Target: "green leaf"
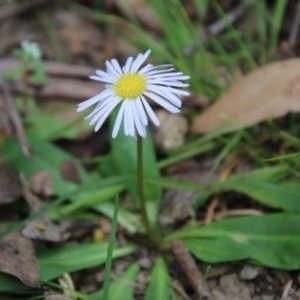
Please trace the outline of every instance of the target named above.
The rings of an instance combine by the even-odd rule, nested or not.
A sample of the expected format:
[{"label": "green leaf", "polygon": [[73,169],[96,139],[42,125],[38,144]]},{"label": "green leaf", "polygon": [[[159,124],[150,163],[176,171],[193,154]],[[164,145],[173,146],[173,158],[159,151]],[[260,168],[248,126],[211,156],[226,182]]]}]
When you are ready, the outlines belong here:
[{"label": "green leaf", "polygon": [[11,292],[15,293],[19,292],[30,291],[30,288],[27,287],[22,283],[16,277],[3,273],[0,272],[0,292]]},{"label": "green leaf", "polygon": [[[54,200],[46,204],[37,212],[32,214],[26,218],[18,222],[15,222],[11,224],[5,229],[0,233],[0,239],[15,231],[20,229],[25,226],[30,222],[41,216],[46,213],[52,213],[54,208],[56,208],[67,199],[70,199],[81,194],[86,194],[87,191],[92,192],[99,189],[104,188],[109,185],[120,183],[124,179],[118,175],[114,177],[104,178],[95,182],[92,182],[92,185],[83,185],[72,191],[59,196]],[[57,215],[54,216],[57,218]]]},{"label": "green leaf", "polygon": [[[111,142],[113,159],[118,169],[120,174],[126,176],[125,183],[134,200],[138,203],[137,169],[137,140],[124,134],[122,127],[116,139],[111,139]],[[143,141],[143,170],[144,178],[150,178],[159,179],[160,175],[156,160],[154,146],[150,132],[148,131],[147,136]],[[161,187],[152,183],[148,183],[144,185],[144,194],[146,199],[148,215],[151,223],[156,225],[156,219],[162,195]],[[111,119],[111,128],[113,127],[117,110]]]},{"label": "green leaf", "polygon": [[145,300],[160,299],[176,299],[175,293],[174,292],[170,285],[170,276],[169,276],[167,268],[164,261],[162,257],[157,257],[159,258],[156,258],[154,267],[152,271],[150,284],[146,292],[145,299],[144,297]]},{"label": "green leaf", "polygon": [[[122,225],[127,231],[133,234],[138,232],[140,233],[144,232],[142,224],[139,215],[130,211],[127,209],[121,206],[120,208],[119,206],[118,219],[118,223]],[[109,202],[105,202],[100,205],[97,205],[94,209],[99,212],[111,218],[112,218],[113,214],[114,208],[113,204]]]},{"label": "green leaf", "polygon": [[[41,281],[47,281],[58,277],[67,272],[72,272],[94,266],[98,266],[102,264],[106,261],[107,253],[107,243],[103,243],[99,244],[80,244],[64,246],[60,248],[52,250],[45,251],[38,255],[38,260],[40,265],[41,271],[40,277]],[[125,256],[134,252],[136,248],[132,245],[116,248],[113,253],[113,258],[117,258]]]},{"label": "green leaf", "polygon": [[299,184],[294,186],[276,183],[274,182],[267,182],[255,180],[250,180],[242,181],[242,180],[235,183],[234,182],[224,183],[224,185],[227,189],[231,189],[243,193],[260,202],[266,205],[270,206],[274,208],[279,208],[291,212],[300,211],[299,198],[300,200],[300,188]]},{"label": "green leaf", "polygon": [[[134,282],[136,278],[137,274],[139,270],[139,266],[138,263],[134,263],[117,279],[111,284],[110,289],[109,299],[112,300],[120,300],[118,299],[127,300],[133,300],[134,298]],[[102,299],[103,291],[103,290],[100,291],[95,293],[88,296],[87,296],[86,300],[97,300]]]},{"label": "green leaf", "polygon": [[277,181],[283,178],[287,175],[291,173],[291,168],[286,165],[282,165],[280,166],[272,167],[268,167],[257,169],[247,172],[245,172],[232,176],[225,181],[223,182],[226,184],[228,183],[237,184],[241,181],[255,180],[258,181]]},{"label": "green leaf", "polygon": [[111,199],[120,193],[124,188],[124,184],[114,184],[116,185],[106,186],[100,189],[94,190],[92,188],[88,191],[80,193],[73,197],[73,201],[70,203],[63,206],[59,208],[59,212],[54,216],[58,218],[61,216],[68,214],[73,213],[78,210],[90,208],[93,209],[98,205],[107,201]]},{"label": "green leaf", "polygon": [[119,200],[118,196],[116,196],[114,208],[114,212],[112,220],[111,230],[108,245],[106,261],[105,265],[104,280],[103,296],[104,300],[108,300],[109,299],[110,281],[111,270],[113,258],[113,254],[116,237],[117,225],[117,220],[119,205]]},{"label": "green leaf", "polygon": [[75,160],[71,155],[52,144],[43,140],[38,139],[28,135],[28,141],[32,149],[33,153],[32,157],[27,157],[22,153],[16,140],[12,139],[6,139],[3,144],[3,152],[6,159],[15,169],[19,171],[27,178],[40,171],[46,171],[52,173],[54,188],[54,192],[59,195],[64,194],[76,189],[79,186],[73,182],[65,180],[62,177],[61,171],[64,163],[71,163],[77,171],[81,181],[84,182],[89,182],[89,178],[86,172]]},{"label": "green leaf", "polygon": [[300,214],[283,213],[269,214],[271,215],[242,217],[224,220],[204,226],[191,227],[175,232],[168,236],[167,240],[182,239],[190,251],[197,257],[202,260],[213,263],[233,260],[250,259],[270,267],[291,270],[300,268],[299,247],[300,249]]},{"label": "green leaf", "polygon": [[279,208],[288,211],[300,211],[299,200],[300,185],[288,185],[284,183],[278,183],[278,181],[290,173],[290,168],[286,166],[281,166],[277,167],[271,167],[254,170],[249,172],[235,175],[219,183],[222,189],[233,190],[243,193],[256,200],[264,204],[275,208]]},{"label": "green leaf", "polygon": [[[46,112],[43,112],[38,110],[34,110],[27,116],[25,121],[29,124],[30,131],[35,134],[41,139],[56,138],[74,138],[78,136],[78,126],[75,126],[78,120],[76,120],[70,124],[70,122],[61,118],[55,116]],[[78,118],[82,118],[80,115]],[[81,123],[84,124],[84,122]]]}]

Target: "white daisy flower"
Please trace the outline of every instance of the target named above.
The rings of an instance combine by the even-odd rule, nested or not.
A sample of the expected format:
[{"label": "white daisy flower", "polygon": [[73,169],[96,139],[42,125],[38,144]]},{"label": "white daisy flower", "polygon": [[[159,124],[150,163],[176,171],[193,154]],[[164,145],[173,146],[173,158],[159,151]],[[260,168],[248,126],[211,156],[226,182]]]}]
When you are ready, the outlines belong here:
[{"label": "white daisy flower", "polygon": [[82,102],[78,106],[77,111],[82,111],[91,106],[97,104],[92,112],[85,118],[89,121],[89,125],[95,124],[95,131],[99,130],[109,115],[117,105],[121,103],[119,111],[113,128],[112,137],[115,138],[119,131],[123,119],[123,122],[125,135],[136,137],[137,132],[142,138],[146,137],[146,129],[149,118],[155,126],[159,126],[159,121],[147,100],[150,98],[170,112],[179,114],[182,103],[180,97],[189,95],[190,93],[180,88],[189,87],[189,84],[181,82],[190,78],[181,72],[176,72],[172,65],[164,65],[156,66],[149,64],[141,67],[149,55],[151,51],[149,50],[143,54],[139,54],[136,58],[129,57],[122,68],[116,59],[106,61],[106,71],[96,70],[96,75],[89,78],[106,83],[105,88],[101,93]]}]

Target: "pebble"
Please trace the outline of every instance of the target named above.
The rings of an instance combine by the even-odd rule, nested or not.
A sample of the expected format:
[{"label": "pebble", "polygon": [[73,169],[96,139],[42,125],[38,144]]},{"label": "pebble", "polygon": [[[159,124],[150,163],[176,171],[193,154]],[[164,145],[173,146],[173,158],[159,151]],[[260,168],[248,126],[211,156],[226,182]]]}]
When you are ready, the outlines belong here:
[{"label": "pebble", "polygon": [[240,279],[245,280],[252,280],[256,278],[258,276],[259,272],[259,268],[255,266],[249,265],[244,265],[244,266],[240,272],[239,275]]},{"label": "pebble", "polygon": [[150,269],[153,265],[152,261],[149,258],[145,257],[144,258],[140,258],[138,261],[140,266],[145,269]]},{"label": "pebble", "polygon": [[156,145],[162,152],[167,153],[183,145],[185,141],[185,135],[188,130],[188,124],[186,119],[182,115],[170,113],[164,110],[157,110],[156,114],[160,122],[160,126],[158,126],[154,132],[154,140]]}]

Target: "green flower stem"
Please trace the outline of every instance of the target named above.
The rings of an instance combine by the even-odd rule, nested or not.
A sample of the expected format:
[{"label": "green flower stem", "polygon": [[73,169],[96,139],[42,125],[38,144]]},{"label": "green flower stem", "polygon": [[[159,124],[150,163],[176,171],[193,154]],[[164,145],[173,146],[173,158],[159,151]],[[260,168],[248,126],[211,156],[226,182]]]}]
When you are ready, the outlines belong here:
[{"label": "green flower stem", "polygon": [[148,236],[154,244],[158,246],[159,244],[159,240],[152,227],[150,223],[147,211],[146,202],[144,191],[144,186],[143,165],[143,139],[142,137],[138,135],[137,138],[137,174],[138,192],[138,196],[140,204],[142,216],[142,221],[144,224],[146,232]]}]

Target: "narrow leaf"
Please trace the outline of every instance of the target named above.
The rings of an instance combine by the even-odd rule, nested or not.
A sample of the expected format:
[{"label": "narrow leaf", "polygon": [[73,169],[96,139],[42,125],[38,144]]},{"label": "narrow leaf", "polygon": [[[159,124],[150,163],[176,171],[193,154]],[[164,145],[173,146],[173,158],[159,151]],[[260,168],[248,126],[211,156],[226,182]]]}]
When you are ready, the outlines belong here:
[{"label": "narrow leaf", "polygon": [[108,300],[109,298],[109,293],[110,279],[111,269],[113,258],[113,252],[115,243],[117,226],[117,220],[119,204],[119,200],[117,196],[116,198],[114,208],[114,212],[112,220],[112,225],[109,240],[107,252],[106,264],[105,265],[104,286],[103,296],[104,300]]},{"label": "narrow leaf", "polygon": [[46,171],[52,174],[54,188],[54,192],[60,195],[75,190],[79,185],[69,180],[64,180],[63,177],[62,170],[65,163],[71,163],[80,182],[87,182],[89,177],[85,170],[75,160],[71,155],[52,144],[48,142],[29,136],[28,141],[32,148],[33,154],[31,158],[24,156],[24,155],[19,148],[19,146],[15,140],[9,139],[5,140],[3,147],[3,152],[9,163],[17,170],[24,174],[25,178],[29,178],[36,173],[40,171]]},{"label": "narrow leaf", "polygon": [[193,254],[200,259],[209,262],[221,262],[233,260],[250,259],[270,267],[291,270],[300,268],[299,250],[300,244],[300,215],[289,213],[277,213],[268,215],[260,216],[241,217],[232,219],[227,219],[204,226],[191,227],[173,233],[166,239],[170,240],[177,239],[182,239]]},{"label": "narrow leaf", "polygon": [[[133,300],[134,298],[134,284],[137,274],[139,270],[139,265],[136,263],[134,263],[117,279],[111,284],[110,289],[110,294],[109,299],[112,300],[120,300],[118,299],[127,300]],[[90,295],[86,298],[84,299],[89,300],[97,300],[102,299],[103,291],[104,290],[100,290],[100,291]]]},{"label": "narrow leaf", "polygon": [[[143,228],[139,215],[121,206],[122,207],[119,207],[118,219],[118,223],[122,225],[127,231],[134,234],[134,233],[139,232],[144,232],[144,228]],[[99,212],[111,218],[112,218],[114,209],[112,203],[108,202],[106,202],[99,205],[97,205],[94,209]]]},{"label": "narrow leaf", "polygon": [[164,261],[162,257],[157,257],[159,258],[156,258],[154,267],[152,271],[150,284],[146,292],[145,299],[145,300],[160,299],[176,299],[175,294],[173,290],[170,285],[170,276],[169,276],[167,268]]},{"label": "narrow leaf", "polygon": [[293,212],[300,211],[299,199],[300,185],[286,185],[283,183],[281,184],[273,182],[267,182],[255,180],[247,180],[245,181],[240,181],[236,182],[232,181],[224,184],[226,188],[238,191],[245,194],[258,201],[264,204],[275,208],[279,208],[288,211]]},{"label": "narrow leaf", "polygon": [[[90,267],[97,266],[103,264],[106,260],[108,243],[102,243],[100,244],[81,244],[64,246],[60,248],[42,252],[38,257],[39,262],[41,270],[41,274],[40,277],[41,281],[45,281],[53,279],[62,275],[63,273],[76,271]],[[121,248],[116,248],[113,253],[113,258],[118,258],[129,254],[135,252],[135,247],[131,245],[120,247]]]}]

